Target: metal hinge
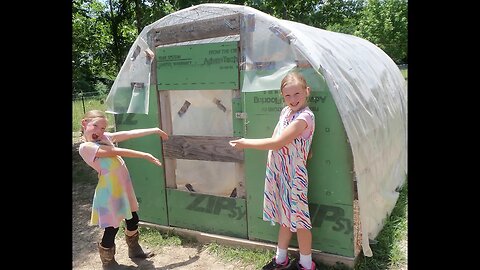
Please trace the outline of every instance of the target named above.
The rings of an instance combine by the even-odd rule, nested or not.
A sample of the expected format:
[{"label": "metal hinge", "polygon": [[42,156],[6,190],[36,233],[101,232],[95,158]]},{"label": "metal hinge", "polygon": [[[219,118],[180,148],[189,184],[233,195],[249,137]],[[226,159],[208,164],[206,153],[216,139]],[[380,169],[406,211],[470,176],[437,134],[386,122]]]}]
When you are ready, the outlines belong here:
[{"label": "metal hinge", "polygon": [[243,112],[236,112],[235,115],[236,118],[239,119],[246,119],[247,117],[247,113]]}]

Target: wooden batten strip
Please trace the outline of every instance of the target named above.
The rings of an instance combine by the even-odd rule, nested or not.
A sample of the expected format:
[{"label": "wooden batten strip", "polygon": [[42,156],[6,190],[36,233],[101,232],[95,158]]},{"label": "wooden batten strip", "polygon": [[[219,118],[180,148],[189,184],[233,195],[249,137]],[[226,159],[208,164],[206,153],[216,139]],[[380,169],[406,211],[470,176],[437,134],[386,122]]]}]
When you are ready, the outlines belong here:
[{"label": "wooden batten strip", "polygon": [[[171,119],[172,119],[171,115],[170,100],[170,91],[157,91],[159,98],[160,117],[161,121],[161,126],[162,130],[169,134],[169,138],[173,130]],[[165,154],[165,149],[163,152],[165,173],[166,183],[166,187],[171,188],[176,188],[176,176],[175,172],[176,168],[176,160],[168,158]],[[163,148],[165,148],[165,145],[168,140],[166,141],[162,141]]]},{"label": "wooden batten strip", "polygon": [[152,30],[155,32],[154,37],[155,46],[165,45],[170,44],[195,40],[218,37],[233,35],[240,35],[240,14],[233,14],[225,16],[202,20],[159,28]]},{"label": "wooden batten strip", "polygon": [[163,147],[165,158],[176,159],[202,160],[207,161],[236,162],[243,162],[244,158],[243,152],[235,149],[228,144],[230,140],[238,139],[235,137],[223,137],[201,136],[184,136],[177,135],[173,136],[170,136],[168,140],[163,142]]}]

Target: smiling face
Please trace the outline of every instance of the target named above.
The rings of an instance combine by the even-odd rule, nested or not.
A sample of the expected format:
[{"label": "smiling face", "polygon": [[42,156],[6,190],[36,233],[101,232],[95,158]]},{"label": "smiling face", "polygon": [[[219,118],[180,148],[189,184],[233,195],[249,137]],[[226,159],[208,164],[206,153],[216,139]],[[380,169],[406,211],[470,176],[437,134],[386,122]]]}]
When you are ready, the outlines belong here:
[{"label": "smiling face", "polygon": [[282,90],[282,95],[287,106],[289,106],[291,110],[295,112],[305,107],[307,103],[307,98],[309,94],[309,89],[308,87],[304,88],[302,84],[296,83],[292,83],[294,84],[286,84]]},{"label": "smiling face", "polygon": [[307,98],[310,93],[310,89],[307,85],[305,78],[300,73],[296,72],[291,72],[286,75],[282,80],[281,85],[281,93],[284,99],[285,104],[294,112],[296,112],[304,108],[307,104]]},{"label": "smiling face", "polygon": [[105,118],[97,117],[96,118],[84,119],[82,120],[83,134],[85,138],[86,141],[93,142],[99,140],[103,135],[107,127],[107,121]]}]

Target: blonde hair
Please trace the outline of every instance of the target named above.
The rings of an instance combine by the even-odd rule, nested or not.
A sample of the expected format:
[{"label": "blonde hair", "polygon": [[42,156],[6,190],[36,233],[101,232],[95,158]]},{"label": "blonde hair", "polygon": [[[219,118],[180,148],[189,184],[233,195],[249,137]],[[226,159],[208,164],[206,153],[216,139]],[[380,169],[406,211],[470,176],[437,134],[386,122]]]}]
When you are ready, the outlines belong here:
[{"label": "blonde hair", "polygon": [[[106,114],[102,111],[98,110],[91,110],[87,112],[83,115],[82,122],[85,120],[91,120],[97,118],[103,118],[107,120]],[[82,124],[81,127],[81,133],[83,136],[84,129]]]},{"label": "blonde hair", "polygon": [[303,88],[301,89],[306,89],[307,87],[307,83],[303,75],[295,71],[293,71],[289,73],[282,79],[280,89],[282,93],[283,91],[283,89],[288,85],[296,84]]}]

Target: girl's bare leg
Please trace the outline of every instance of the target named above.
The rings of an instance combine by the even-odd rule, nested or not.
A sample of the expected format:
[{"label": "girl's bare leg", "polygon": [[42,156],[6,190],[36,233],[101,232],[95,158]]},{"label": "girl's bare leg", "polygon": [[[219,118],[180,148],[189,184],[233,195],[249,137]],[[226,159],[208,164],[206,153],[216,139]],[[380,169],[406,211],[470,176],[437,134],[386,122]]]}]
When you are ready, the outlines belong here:
[{"label": "girl's bare leg", "polygon": [[310,230],[304,229],[298,229],[297,231],[297,235],[299,247],[300,254],[307,255],[311,254],[312,236],[312,234]]},{"label": "girl's bare leg", "polygon": [[288,227],[280,226],[279,232],[278,235],[278,247],[282,249],[288,249],[289,244],[293,233],[292,233]]}]

